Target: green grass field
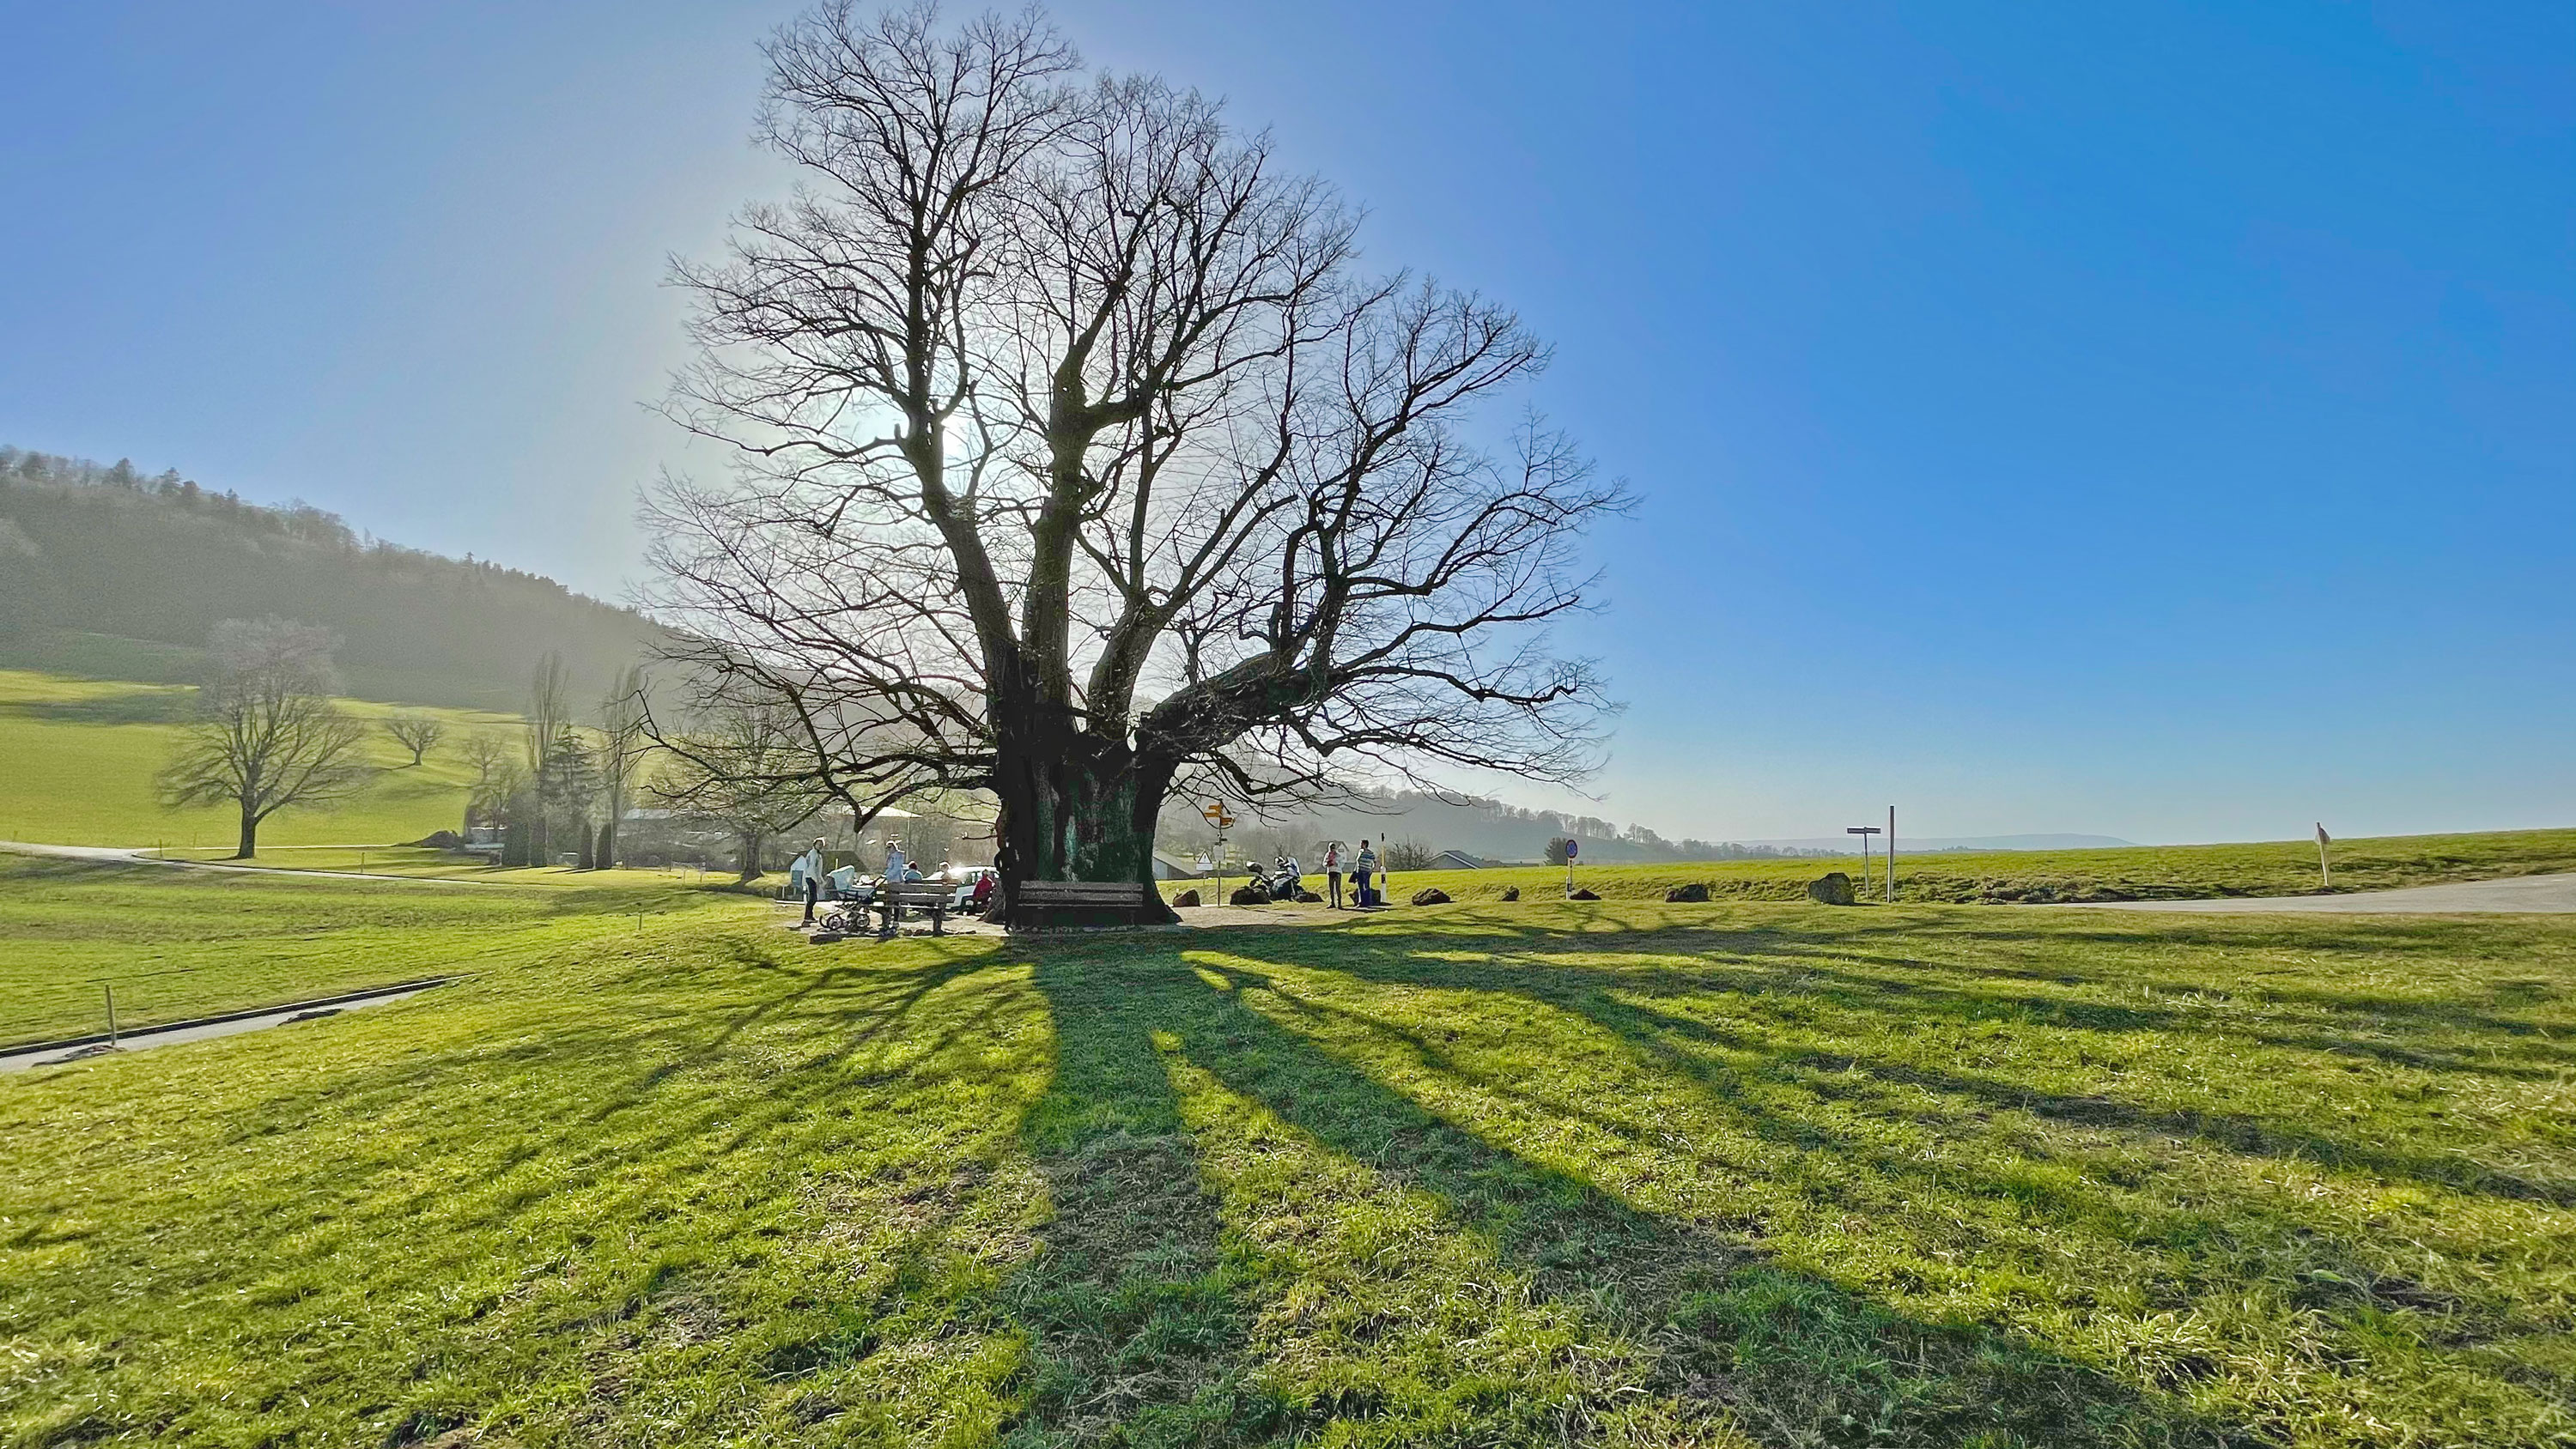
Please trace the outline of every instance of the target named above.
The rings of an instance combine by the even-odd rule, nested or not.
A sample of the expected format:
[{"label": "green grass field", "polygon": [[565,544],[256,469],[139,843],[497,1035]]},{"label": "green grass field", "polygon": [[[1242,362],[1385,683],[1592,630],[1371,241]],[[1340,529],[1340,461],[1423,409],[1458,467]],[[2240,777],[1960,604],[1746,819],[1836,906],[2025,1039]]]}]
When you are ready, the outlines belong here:
[{"label": "green grass field", "polygon": [[327,880],[158,868],[135,869],[0,854],[0,1046],[104,1031],[104,986],[114,986],[120,1025],[132,1027],[300,1000],[448,973],[486,955],[553,946],[638,927],[632,912],[665,915],[702,909],[713,896],[640,871],[574,875],[556,890],[424,885],[348,889]]},{"label": "green grass field", "polygon": [[735,880],[731,869],[701,870],[691,865],[585,871],[558,866],[504,868],[473,857],[436,849],[399,846],[263,846],[253,860],[235,863],[231,847],[180,848],[146,853],[156,858],[282,869],[591,888],[608,885],[667,886],[676,881],[713,884]]},{"label": "green grass field", "polygon": [[[2576,1423],[2576,920],[2173,918],[1925,905],[1855,911],[1769,903],[1455,906],[1315,927],[810,947],[738,897],[664,920],[513,914],[580,895],[239,876],[221,913],[282,925],[435,908],[473,981],[369,1012],[0,1079],[0,1437],[13,1444],[908,1444],[2567,1445]],[[0,888],[119,897],[128,930],[181,935],[202,888],[128,870]]]},{"label": "green grass field", "polygon": [[[1899,903],[2011,903],[2088,902],[2322,893],[2313,840],[2295,842],[2117,848],[2095,850],[1924,854],[1898,857]],[[2576,870],[2576,829],[2351,839],[2332,846],[2336,893]],[[1861,861],[1854,858],[1575,867],[1574,881],[1607,900],[1662,900],[1673,887],[1702,883],[1716,899],[1803,900],[1807,884],[1832,869],[1859,876]],[[1540,866],[1396,873],[1390,899],[1408,899],[1415,890],[1435,886],[1461,902],[1495,902],[1511,887],[1528,900],[1563,897],[1565,868]],[[1879,900],[1885,863],[1877,860],[1866,900]],[[1166,895],[1207,883],[1177,880],[1165,884]],[[1309,885],[1320,889],[1320,878],[1309,872]]]},{"label": "green grass field", "polygon": [[[154,798],[153,781],[193,709],[193,691],[180,687],[81,680],[19,671],[0,671],[0,798],[0,839],[115,846],[230,846],[237,825],[226,809],[163,810]],[[326,811],[284,810],[262,826],[262,847],[307,844],[391,844],[459,826],[468,779],[455,744],[469,729],[508,726],[505,717],[432,709],[450,725],[450,738],[417,769],[405,766],[409,756],[379,731],[369,732],[369,759],[385,769],[361,798]],[[368,721],[380,719],[398,707],[347,699],[342,707]]]}]

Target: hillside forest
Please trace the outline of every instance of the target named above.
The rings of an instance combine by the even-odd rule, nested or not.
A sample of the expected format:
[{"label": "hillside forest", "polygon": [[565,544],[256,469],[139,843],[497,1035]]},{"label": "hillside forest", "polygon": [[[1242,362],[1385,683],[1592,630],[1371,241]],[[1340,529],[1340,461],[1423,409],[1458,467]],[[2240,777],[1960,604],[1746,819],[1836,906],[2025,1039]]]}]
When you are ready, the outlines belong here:
[{"label": "hillside forest", "polygon": [[125,460],[111,465],[0,446],[0,666],[151,683],[194,683],[203,676],[206,629],[214,619],[274,616],[324,624],[338,636],[337,665],[348,692],[363,698],[511,712],[522,707],[531,671],[548,652],[560,653],[580,675],[600,680],[642,654],[655,630],[642,616],[574,592],[549,578],[471,558],[459,560],[361,535],[335,515],[303,503],[264,507],[166,471],[147,477]]}]

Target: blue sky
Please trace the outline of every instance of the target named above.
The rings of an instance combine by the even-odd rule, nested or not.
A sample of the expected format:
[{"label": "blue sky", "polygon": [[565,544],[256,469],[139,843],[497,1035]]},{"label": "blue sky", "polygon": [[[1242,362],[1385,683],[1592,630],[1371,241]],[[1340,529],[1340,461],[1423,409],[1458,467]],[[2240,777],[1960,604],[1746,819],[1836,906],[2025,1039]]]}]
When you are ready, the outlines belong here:
[{"label": "blue sky", "polygon": [[[1638,516],[1601,537],[1611,606],[1579,631],[1630,705],[1594,811],[1680,835],[1819,835],[1897,804],[1915,834],[2083,831],[2146,840],[2224,839],[2576,823],[2576,9],[2562,4],[1987,6],[1067,3],[1054,13],[1090,56],[1200,85],[1370,208],[1370,254],[1506,298],[1558,349],[1533,399],[1644,497]],[[684,454],[642,406],[683,353],[663,258],[712,248],[731,209],[780,180],[746,145],[762,33],[794,7],[773,4],[45,5],[0,0],[13,92],[0,140],[0,441],[181,470],[260,499],[307,498],[391,539],[541,569],[614,597],[632,576],[634,487]]]}]

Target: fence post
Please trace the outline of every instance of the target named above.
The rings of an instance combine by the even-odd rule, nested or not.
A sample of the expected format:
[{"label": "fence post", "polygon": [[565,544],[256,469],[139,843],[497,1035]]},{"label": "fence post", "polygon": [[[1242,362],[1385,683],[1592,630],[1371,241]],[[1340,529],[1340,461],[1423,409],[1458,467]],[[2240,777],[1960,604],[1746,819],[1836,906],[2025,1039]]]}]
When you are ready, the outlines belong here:
[{"label": "fence post", "polygon": [[112,983],[103,983],[104,988],[111,1050],[118,1045],[118,1029]]}]

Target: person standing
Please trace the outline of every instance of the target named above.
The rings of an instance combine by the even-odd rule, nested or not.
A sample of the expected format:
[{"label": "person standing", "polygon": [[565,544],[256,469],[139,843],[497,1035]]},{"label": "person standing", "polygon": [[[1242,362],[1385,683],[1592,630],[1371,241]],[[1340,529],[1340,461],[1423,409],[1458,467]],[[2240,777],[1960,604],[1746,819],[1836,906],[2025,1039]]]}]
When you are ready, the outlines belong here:
[{"label": "person standing", "polygon": [[896,904],[892,892],[909,878],[909,864],[899,842],[889,841],[880,890],[881,935],[891,937],[896,929],[900,907]]},{"label": "person standing", "polygon": [[1370,883],[1378,864],[1378,858],[1369,841],[1364,838],[1353,863],[1354,907],[1372,907],[1378,902]]},{"label": "person standing", "polygon": [[1323,860],[1323,868],[1327,877],[1329,908],[1338,910],[1343,908],[1343,877],[1340,845],[1338,841],[1327,843]]},{"label": "person standing", "polygon": [[800,877],[804,900],[803,926],[813,924],[823,876],[823,860],[824,840],[818,837],[812,843],[808,851],[799,857],[791,868],[791,880]]}]

